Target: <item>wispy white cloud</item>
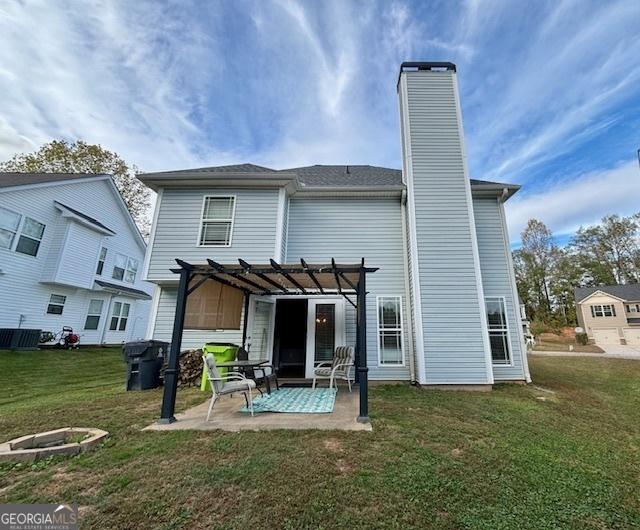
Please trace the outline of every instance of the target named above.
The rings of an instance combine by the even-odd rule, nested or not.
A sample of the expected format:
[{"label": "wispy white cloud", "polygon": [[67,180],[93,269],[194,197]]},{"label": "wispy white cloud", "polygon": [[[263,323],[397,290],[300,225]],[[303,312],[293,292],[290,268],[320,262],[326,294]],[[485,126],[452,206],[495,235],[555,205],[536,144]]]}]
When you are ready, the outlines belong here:
[{"label": "wispy white cloud", "polygon": [[[617,160],[627,160],[635,148],[632,130],[620,138],[612,132],[636,119],[628,109],[640,109],[640,5],[637,0],[542,0],[533,7],[516,0],[464,0],[457,4],[442,2],[331,0],[316,2],[288,0],[234,2],[89,0],[83,2],[28,0],[0,5],[0,95],[0,160],[22,151],[29,151],[54,138],[81,139],[105,145],[147,171],[250,161],[278,168],[317,163],[360,163],[400,167],[398,112],[395,84],[399,65],[403,60],[451,60],[457,64],[472,177],[512,180],[526,185],[509,205],[516,236],[527,216],[540,217],[561,231],[592,220],[592,209],[571,204],[565,189],[593,204],[587,189],[601,189],[603,214],[631,208],[624,186],[635,189],[630,165],[614,166]],[[580,150],[597,138],[600,158],[591,158]],[[543,206],[564,197],[568,201],[552,212]],[[628,175],[619,182],[608,175]]]},{"label": "wispy white cloud", "polygon": [[521,232],[529,219],[536,218],[543,221],[557,235],[565,235],[573,233],[579,226],[598,222],[603,216],[614,213],[626,215],[640,212],[640,170],[637,159],[616,166],[610,169],[578,175],[573,179],[521,198],[517,195],[507,203],[506,207],[510,238],[514,242],[519,240]]}]

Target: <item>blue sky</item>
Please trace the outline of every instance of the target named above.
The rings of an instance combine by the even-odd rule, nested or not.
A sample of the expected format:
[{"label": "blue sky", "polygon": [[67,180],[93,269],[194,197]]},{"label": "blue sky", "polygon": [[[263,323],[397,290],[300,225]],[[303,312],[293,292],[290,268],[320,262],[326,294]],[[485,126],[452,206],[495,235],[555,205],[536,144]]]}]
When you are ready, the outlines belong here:
[{"label": "blue sky", "polygon": [[318,163],[367,164],[400,167],[400,139],[395,81],[402,60],[447,60],[457,64],[471,177],[521,183],[525,188],[508,203],[510,232],[514,242],[528,217],[538,217],[561,236],[608,213],[625,214],[640,210],[640,173],[636,152],[640,145],[640,4],[639,0],[530,2],[487,0],[418,2],[278,1],[179,2],[109,1],[59,2],[30,0],[0,3],[0,160],[22,151],[31,151],[53,138],[83,139],[115,151],[145,171],[162,170],[249,161],[277,168]]}]

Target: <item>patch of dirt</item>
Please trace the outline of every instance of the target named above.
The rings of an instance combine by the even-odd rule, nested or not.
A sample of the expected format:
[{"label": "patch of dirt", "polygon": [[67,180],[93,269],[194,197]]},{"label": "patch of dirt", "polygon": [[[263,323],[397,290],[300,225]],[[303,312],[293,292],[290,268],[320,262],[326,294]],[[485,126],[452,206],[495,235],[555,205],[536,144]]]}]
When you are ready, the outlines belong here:
[{"label": "patch of dirt", "polygon": [[338,439],[333,438],[329,438],[329,439],[324,440],[324,444],[325,448],[334,453],[342,453],[345,451],[344,450],[341,443]]},{"label": "patch of dirt", "polygon": [[452,455],[456,457],[460,456],[463,452],[463,450],[459,448],[454,448],[451,452]]},{"label": "patch of dirt", "polygon": [[355,467],[352,462],[348,462],[341,458],[340,458],[336,460],[336,466],[338,470],[341,475],[345,475],[353,473]]}]

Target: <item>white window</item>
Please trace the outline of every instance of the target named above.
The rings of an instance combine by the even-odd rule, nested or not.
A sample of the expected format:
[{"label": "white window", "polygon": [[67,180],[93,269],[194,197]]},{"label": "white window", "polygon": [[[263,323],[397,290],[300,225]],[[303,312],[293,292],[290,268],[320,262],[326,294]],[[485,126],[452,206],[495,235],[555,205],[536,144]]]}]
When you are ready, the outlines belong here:
[{"label": "white window", "polygon": [[102,246],[100,253],[98,262],[96,270],[96,275],[102,275],[107,254],[107,248],[103,247]]},{"label": "white window", "polygon": [[103,305],[103,300],[97,299],[92,299],[90,302],[85,323],[84,330],[97,330],[99,325],[100,318],[102,313]]},{"label": "white window", "polygon": [[124,331],[126,328],[130,308],[130,304],[126,303],[116,302],[113,305],[111,320],[109,328],[112,331]]},{"label": "white window", "polygon": [[615,307],[612,305],[591,305],[591,311],[592,317],[615,317],[616,315]]},{"label": "white window", "polygon": [[640,313],[640,304],[627,304],[626,307],[626,311],[630,313]]},{"label": "white window", "polygon": [[402,313],[401,309],[402,305],[400,296],[377,297],[378,344],[378,359],[380,365],[389,365],[402,366],[404,362],[402,338]]},{"label": "white window", "polygon": [[206,196],[204,199],[199,239],[199,246],[230,246],[231,242],[233,227],[235,208],[235,197]]},{"label": "white window", "polygon": [[11,249],[13,248],[13,244],[17,233],[21,218],[20,215],[1,207],[0,208],[0,248]]},{"label": "white window", "polygon": [[505,303],[504,298],[496,297],[487,297],[485,300],[489,335],[493,364],[504,365],[511,363],[511,357],[509,335]]},{"label": "white window", "polygon": [[0,207],[0,247],[31,256],[36,256],[45,230],[45,225],[29,217],[23,216],[6,209]]},{"label": "white window", "polygon": [[122,254],[116,254],[115,259],[114,266],[112,274],[112,278],[130,283],[135,283],[139,263],[136,259],[128,257]]},{"label": "white window", "polygon": [[51,294],[49,303],[47,307],[47,314],[62,315],[65,302],[66,302],[66,296],[63,295]]}]

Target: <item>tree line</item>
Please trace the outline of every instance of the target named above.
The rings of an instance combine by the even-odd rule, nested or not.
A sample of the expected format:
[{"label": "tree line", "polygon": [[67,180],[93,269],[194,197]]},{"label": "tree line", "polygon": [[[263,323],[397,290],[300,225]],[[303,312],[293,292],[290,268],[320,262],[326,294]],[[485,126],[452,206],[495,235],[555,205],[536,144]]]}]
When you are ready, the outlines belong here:
[{"label": "tree line", "polygon": [[555,242],[552,231],[542,222],[536,219],[530,219],[521,235],[522,246],[513,252],[518,291],[530,320],[550,327],[573,326],[577,324],[574,297],[574,288],[602,285],[640,283],[640,212],[629,216],[607,215],[597,224],[579,228],[564,247]]}]

